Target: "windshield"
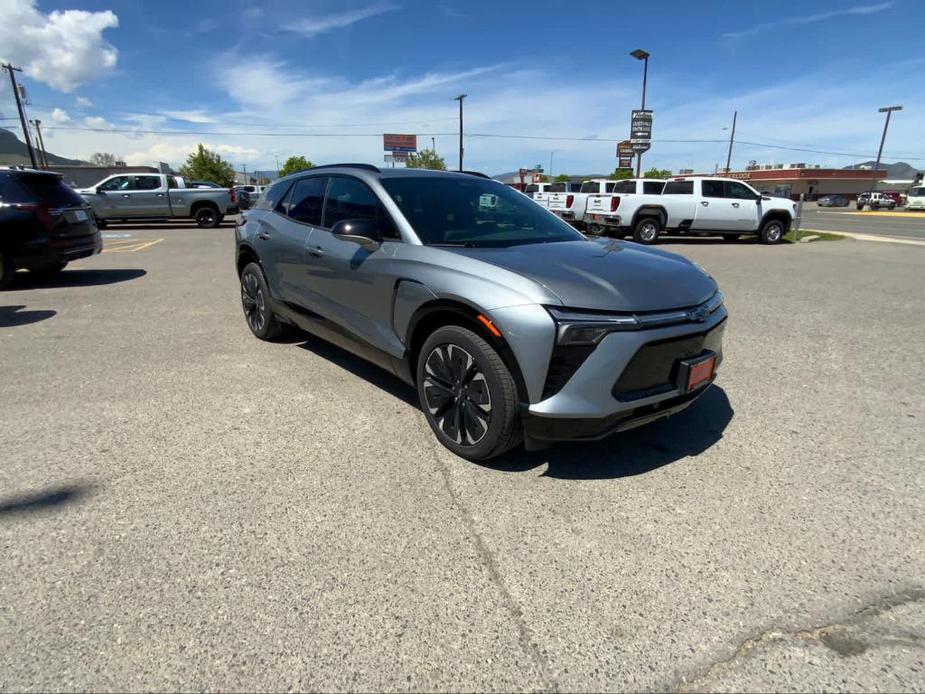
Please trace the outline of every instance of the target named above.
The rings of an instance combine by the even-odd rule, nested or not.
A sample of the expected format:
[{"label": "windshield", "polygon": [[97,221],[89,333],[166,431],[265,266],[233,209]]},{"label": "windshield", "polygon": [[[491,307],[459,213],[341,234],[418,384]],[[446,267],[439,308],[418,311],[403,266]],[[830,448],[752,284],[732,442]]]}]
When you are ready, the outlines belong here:
[{"label": "windshield", "polygon": [[908,194],[909,196],[920,197],[925,196],[925,187],[914,187],[916,188],[911,188]]},{"label": "windshield", "polygon": [[495,181],[474,177],[418,177],[383,179],[382,184],[425,245],[446,245],[472,247],[504,247],[516,245],[583,240],[582,236],[568,225],[523,195]]}]

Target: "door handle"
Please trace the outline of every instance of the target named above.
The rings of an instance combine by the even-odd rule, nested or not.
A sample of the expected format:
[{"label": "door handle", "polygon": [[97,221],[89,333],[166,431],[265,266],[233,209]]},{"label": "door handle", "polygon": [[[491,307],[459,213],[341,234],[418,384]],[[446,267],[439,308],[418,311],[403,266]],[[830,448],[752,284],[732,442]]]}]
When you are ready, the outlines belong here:
[{"label": "door handle", "polygon": [[268,240],[272,237],[267,232],[262,229],[256,233],[256,237],[259,239],[264,240]]},{"label": "door handle", "polygon": [[319,245],[317,246],[312,246],[308,248],[308,253],[316,257],[322,257],[325,253],[322,247]]},{"label": "door handle", "polygon": [[732,207],[737,208],[741,205],[735,201],[733,204],[732,202]]},{"label": "door handle", "polygon": [[131,196],[129,195],[130,194],[124,193],[120,196],[124,198],[128,198]]},{"label": "door handle", "polygon": [[164,193],[159,193],[158,192],[157,197],[162,198],[164,197]]},{"label": "door handle", "polygon": [[709,206],[709,202],[707,201],[701,201],[701,205],[707,207],[705,206]]}]

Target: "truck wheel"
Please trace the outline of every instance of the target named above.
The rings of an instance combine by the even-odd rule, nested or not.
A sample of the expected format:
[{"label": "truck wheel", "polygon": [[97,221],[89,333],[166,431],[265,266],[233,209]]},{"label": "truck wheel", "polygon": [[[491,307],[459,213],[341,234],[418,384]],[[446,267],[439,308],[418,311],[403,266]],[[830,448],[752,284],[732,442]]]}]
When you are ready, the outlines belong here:
[{"label": "truck wheel", "polygon": [[660,232],[660,224],[658,219],[649,217],[639,220],[635,226],[633,235],[636,242],[648,245],[656,242]]},{"label": "truck wheel", "polygon": [[779,219],[772,219],[765,222],[762,226],[758,234],[760,242],[764,244],[777,244],[783,239],[785,226]]},{"label": "truck wheel", "polygon": [[863,206],[862,204],[858,204],[857,206],[856,204],[856,209],[859,211],[863,210]]},{"label": "truck wheel", "polygon": [[195,218],[197,225],[201,228],[214,228],[218,227],[222,220],[222,216],[217,209],[211,206],[202,206],[195,213]]},{"label": "truck wheel", "polygon": [[0,252],[0,290],[4,289],[10,285],[13,281],[16,269],[7,256]]},{"label": "truck wheel", "polygon": [[600,225],[594,224],[588,224],[587,227],[587,233],[590,235],[598,236],[602,235],[603,229]]}]

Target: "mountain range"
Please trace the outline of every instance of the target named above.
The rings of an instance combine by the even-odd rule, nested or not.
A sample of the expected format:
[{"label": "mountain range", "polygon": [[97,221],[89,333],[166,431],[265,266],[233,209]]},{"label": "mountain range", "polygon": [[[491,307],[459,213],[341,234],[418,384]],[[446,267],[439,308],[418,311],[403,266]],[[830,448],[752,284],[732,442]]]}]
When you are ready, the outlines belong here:
[{"label": "mountain range", "polygon": [[[25,143],[18,138],[15,133],[7,129],[0,128],[0,165],[23,165],[32,166]],[[86,165],[84,161],[62,157],[46,151],[47,159],[50,164],[63,165]],[[38,151],[36,147],[36,154],[38,157]]]}]

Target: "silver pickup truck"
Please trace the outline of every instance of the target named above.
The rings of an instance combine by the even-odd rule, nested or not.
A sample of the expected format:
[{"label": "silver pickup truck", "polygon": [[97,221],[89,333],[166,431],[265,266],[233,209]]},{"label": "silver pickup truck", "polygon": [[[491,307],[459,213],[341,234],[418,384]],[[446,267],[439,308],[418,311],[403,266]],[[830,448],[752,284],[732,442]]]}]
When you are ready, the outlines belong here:
[{"label": "silver pickup truck", "polygon": [[238,204],[235,192],[227,188],[187,188],[182,178],[163,174],[119,174],[105,179],[94,186],[76,191],[92,208],[99,226],[105,226],[106,222],[184,218],[193,218],[200,228],[213,228],[219,226],[224,216],[238,213]]}]

